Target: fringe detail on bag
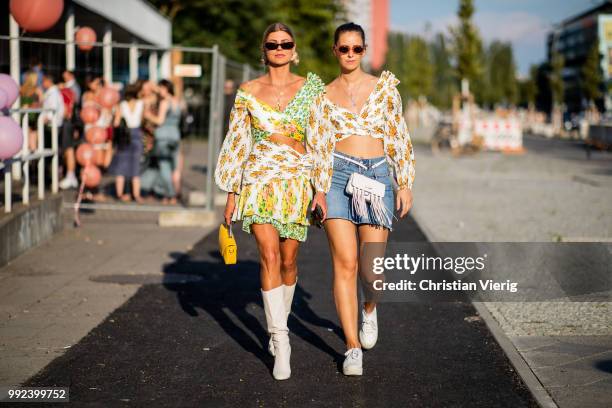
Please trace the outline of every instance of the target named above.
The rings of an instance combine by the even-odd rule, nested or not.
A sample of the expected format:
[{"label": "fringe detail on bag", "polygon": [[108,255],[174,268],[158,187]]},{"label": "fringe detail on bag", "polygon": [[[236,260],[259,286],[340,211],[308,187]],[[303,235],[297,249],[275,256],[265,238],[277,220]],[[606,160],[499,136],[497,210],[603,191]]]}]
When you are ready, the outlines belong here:
[{"label": "fringe detail on bag", "polygon": [[368,216],[367,205],[365,197],[365,191],[357,187],[353,186],[352,203],[352,210],[361,218]]},{"label": "fringe detail on bag", "polygon": [[373,218],[375,219],[378,224],[385,225],[391,225],[391,218],[389,217],[388,210],[385,206],[382,197],[376,196],[371,197],[371,206],[373,214]]},{"label": "fringe detail on bag", "polygon": [[[391,225],[391,219],[389,215],[389,211],[385,206],[382,197],[377,196],[370,194],[370,204],[372,212],[372,217],[374,222],[380,225]],[[366,199],[366,191],[353,186],[353,191],[351,203],[352,211],[361,218],[365,218],[368,217],[368,211]]]}]

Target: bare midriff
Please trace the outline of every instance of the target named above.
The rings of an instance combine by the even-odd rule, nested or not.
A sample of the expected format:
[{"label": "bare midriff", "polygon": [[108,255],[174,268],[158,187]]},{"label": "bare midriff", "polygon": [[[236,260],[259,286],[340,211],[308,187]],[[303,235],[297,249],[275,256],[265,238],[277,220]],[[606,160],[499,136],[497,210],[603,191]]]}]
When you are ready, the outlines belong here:
[{"label": "bare midriff", "polygon": [[362,158],[370,158],[379,157],[385,155],[384,150],[384,144],[382,139],[378,139],[368,136],[352,135],[342,140],[335,143],[335,151],[349,155]]},{"label": "bare midriff", "polygon": [[287,145],[301,154],[304,154],[306,151],[303,142],[300,142],[293,138],[279,134],[275,133],[269,136],[269,140],[274,143]]}]

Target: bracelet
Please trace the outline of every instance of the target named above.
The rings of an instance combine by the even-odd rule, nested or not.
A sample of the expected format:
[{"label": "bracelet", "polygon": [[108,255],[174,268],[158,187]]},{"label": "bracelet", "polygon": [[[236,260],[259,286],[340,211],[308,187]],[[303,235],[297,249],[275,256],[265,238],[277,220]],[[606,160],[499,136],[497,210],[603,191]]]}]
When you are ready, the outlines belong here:
[{"label": "bracelet", "polygon": [[407,190],[408,188],[408,184],[406,183],[401,185],[400,186],[399,184],[397,190],[395,191]]}]

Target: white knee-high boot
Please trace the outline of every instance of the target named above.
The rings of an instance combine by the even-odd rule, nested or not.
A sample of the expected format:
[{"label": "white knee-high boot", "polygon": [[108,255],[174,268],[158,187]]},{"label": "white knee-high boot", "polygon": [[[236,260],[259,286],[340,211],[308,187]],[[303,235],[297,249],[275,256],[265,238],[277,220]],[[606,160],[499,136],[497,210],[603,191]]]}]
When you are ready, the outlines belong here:
[{"label": "white knee-high boot", "polygon": [[[284,296],[285,306],[287,317],[290,315],[292,306],[293,299],[297,282],[297,276],[296,281],[293,285],[286,285],[282,284]],[[274,356],[274,347],[273,342],[271,337],[270,337],[268,350],[271,355]]]},{"label": "white knee-high boot", "polygon": [[274,365],[273,374],[274,378],[278,380],[284,380],[289,378],[291,373],[290,364],[290,357],[291,349],[289,341],[287,323],[287,315],[285,307],[284,290],[282,285],[269,291],[261,291],[262,293],[267,326],[268,331],[271,335],[274,348],[275,361]]}]

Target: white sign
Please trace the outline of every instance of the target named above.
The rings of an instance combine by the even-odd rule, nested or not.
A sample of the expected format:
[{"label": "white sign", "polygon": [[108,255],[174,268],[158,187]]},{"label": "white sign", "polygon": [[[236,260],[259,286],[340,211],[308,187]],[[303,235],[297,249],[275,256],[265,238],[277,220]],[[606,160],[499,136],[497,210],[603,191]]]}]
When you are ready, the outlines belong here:
[{"label": "white sign", "polygon": [[174,66],[174,76],[183,77],[202,77],[202,69],[201,65],[195,64],[178,64]]}]

